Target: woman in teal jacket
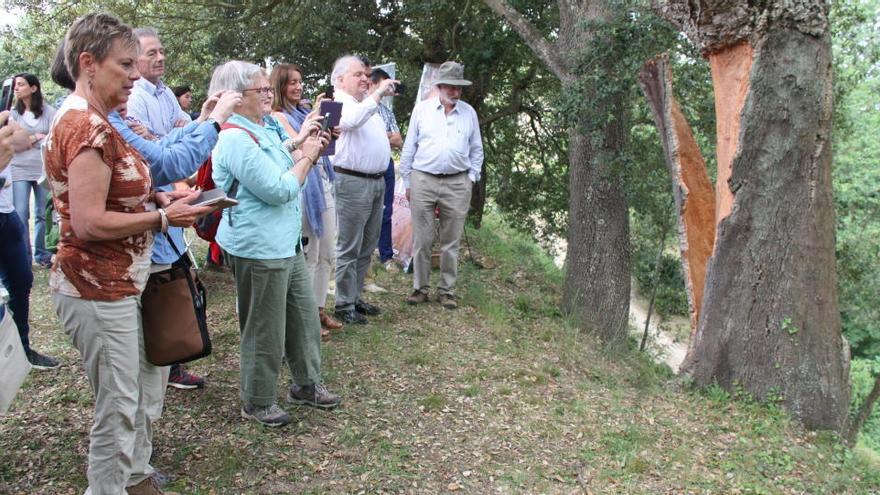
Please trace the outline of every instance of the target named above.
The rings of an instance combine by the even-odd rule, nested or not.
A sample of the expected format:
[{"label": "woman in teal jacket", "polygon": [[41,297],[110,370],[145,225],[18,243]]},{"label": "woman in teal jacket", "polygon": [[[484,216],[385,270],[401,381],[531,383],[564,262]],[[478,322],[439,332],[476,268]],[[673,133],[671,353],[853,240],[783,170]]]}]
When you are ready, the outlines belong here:
[{"label": "woman in teal jacket", "polygon": [[227,122],[238,128],[222,130],[212,155],[213,181],[230,194],[235,194],[239,204],[224,211],[216,239],[228,256],[237,287],[241,338],[240,392],[242,417],[255,420],[267,426],[282,426],[290,421],[289,415],[276,404],[276,385],[283,357],[292,372],[293,382],[287,395],[290,402],[328,409],[338,406],[340,398],[326,389],[321,382],[320,323],[300,240],[302,223],[300,207],[300,196],[307,174],[329,141],[329,133],[319,134],[319,128],[302,144],[301,149],[293,151],[293,141],[271,115],[272,90],[262,69],[251,63],[232,61],[219,66],[213,74],[209,94],[221,90],[230,90],[242,93],[241,103]]}]

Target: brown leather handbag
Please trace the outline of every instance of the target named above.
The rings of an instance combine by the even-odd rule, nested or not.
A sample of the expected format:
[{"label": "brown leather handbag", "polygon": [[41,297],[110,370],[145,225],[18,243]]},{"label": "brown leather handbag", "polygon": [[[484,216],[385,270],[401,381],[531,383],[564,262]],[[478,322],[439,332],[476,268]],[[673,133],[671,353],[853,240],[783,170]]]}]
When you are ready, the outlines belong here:
[{"label": "brown leather handbag", "polygon": [[[188,256],[180,256],[170,269],[151,274],[141,298],[145,352],[149,362],[157,366],[161,366],[192,361],[209,355],[213,351],[207,326],[206,307],[206,290],[197,275]],[[175,252],[181,254],[168,235],[168,240]]]}]

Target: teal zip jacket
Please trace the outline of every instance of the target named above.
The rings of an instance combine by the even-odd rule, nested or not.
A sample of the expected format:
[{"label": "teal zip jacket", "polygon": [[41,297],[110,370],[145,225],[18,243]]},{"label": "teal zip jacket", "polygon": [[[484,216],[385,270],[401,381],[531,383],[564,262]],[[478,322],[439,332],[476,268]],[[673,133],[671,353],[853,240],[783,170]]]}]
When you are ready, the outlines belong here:
[{"label": "teal zip jacket", "polygon": [[238,205],[224,210],[216,240],[225,251],[237,257],[262,260],[292,257],[296,254],[300,239],[302,225],[300,193],[302,188],[297,179],[289,170],[294,164],[292,157],[281,143],[289,137],[277,121],[271,116],[265,117],[262,126],[234,113],[226,123],[245,128],[257,138],[258,143],[244,131],[237,129],[226,129],[221,132],[217,144],[212,153],[212,177],[217,186],[228,192],[232,186],[234,178],[239,181],[237,196]]}]

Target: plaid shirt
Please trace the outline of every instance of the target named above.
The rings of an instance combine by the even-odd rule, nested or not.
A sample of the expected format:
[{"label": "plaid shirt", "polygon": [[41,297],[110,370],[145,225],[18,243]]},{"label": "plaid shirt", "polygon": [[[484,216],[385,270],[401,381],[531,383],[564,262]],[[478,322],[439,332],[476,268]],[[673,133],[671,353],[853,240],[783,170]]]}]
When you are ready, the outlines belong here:
[{"label": "plaid shirt", "polygon": [[393,113],[388,107],[381,103],[379,103],[378,110],[379,113],[385,123],[386,128],[386,132],[394,132],[399,133],[400,131]]}]

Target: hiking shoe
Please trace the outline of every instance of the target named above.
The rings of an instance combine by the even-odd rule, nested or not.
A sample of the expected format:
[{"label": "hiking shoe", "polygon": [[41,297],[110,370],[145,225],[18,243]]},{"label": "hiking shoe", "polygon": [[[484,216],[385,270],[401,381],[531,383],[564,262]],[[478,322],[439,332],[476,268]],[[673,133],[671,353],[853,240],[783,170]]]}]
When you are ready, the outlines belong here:
[{"label": "hiking shoe", "polygon": [[308,385],[302,386],[294,384],[290,386],[288,394],[288,401],[295,404],[304,405],[327,410],[333,409],[341,403],[341,398],[337,395],[332,393],[323,385]]},{"label": "hiking shoe", "polygon": [[353,309],[345,310],[336,309],[334,313],[334,317],[338,320],[345,324],[353,324],[364,325],[368,323],[367,318]]},{"label": "hiking shoe", "polygon": [[57,360],[51,357],[43,355],[32,349],[31,349],[26,352],[26,356],[32,367],[39,370],[48,370],[57,368],[61,365]]},{"label": "hiking shoe", "polygon": [[166,492],[161,489],[155,477],[151,476],[137,484],[126,488],[126,492],[130,495],[180,495],[176,492]]},{"label": "hiking shoe", "polygon": [[168,387],[169,386],[180,389],[189,389],[202,388],[204,385],[204,379],[197,375],[187,372],[185,368],[181,365],[172,365],[169,375]]},{"label": "hiking shoe", "polygon": [[406,303],[412,305],[416,305],[428,302],[429,298],[427,293],[421,290],[415,289],[413,293],[406,298]]},{"label": "hiking shoe", "polygon": [[378,307],[362,300],[357,300],[354,306],[355,311],[361,314],[369,316],[376,316],[381,314],[382,310]]},{"label": "hiking shoe", "polygon": [[155,479],[157,486],[161,489],[163,488],[176,479],[176,476],[172,474],[166,474],[161,472],[155,469],[150,476]]},{"label": "hiking shoe", "polygon": [[454,295],[446,293],[442,293],[438,295],[437,301],[445,308],[448,309],[457,309],[458,305]]},{"label": "hiking shoe", "polygon": [[286,425],[290,422],[290,418],[288,414],[276,404],[264,407],[247,404],[242,405],[241,414],[242,418],[254,420],[263,425],[269,427],[278,427]]}]

